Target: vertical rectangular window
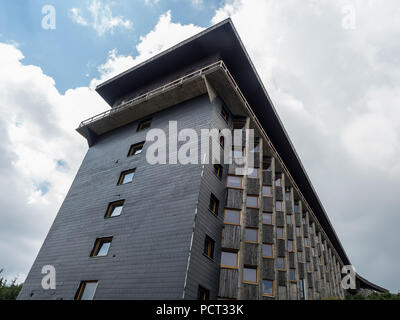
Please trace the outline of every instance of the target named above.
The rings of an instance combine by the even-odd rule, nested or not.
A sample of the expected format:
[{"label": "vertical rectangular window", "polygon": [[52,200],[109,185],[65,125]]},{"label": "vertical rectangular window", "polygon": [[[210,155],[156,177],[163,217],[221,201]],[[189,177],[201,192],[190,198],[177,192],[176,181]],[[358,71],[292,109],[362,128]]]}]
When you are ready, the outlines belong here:
[{"label": "vertical rectangular window", "polygon": [[284,239],[284,232],[283,228],[279,227],[277,227],[277,238],[280,239]]},{"label": "vertical rectangular window", "polygon": [[304,286],[304,280],[302,279],[299,280],[300,290],[299,289],[300,293],[300,300],[304,300],[305,299]]},{"label": "vertical rectangular window", "polygon": [[273,294],[273,281],[271,280],[263,280],[262,283],[263,295],[266,296],[272,296]]},{"label": "vertical rectangular window", "polygon": [[297,201],[296,202],[294,205],[294,209],[295,213],[298,213],[299,211],[299,205]]},{"label": "vertical rectangular window", "polygon": [[222,165],[218,164],[214,164],[214,171],[215,175],[219,178],[222,178],[223,170],[223,169]]},{"label": "vertical rectangular window", "polygon": [[306,268],[307,272],[311,272],[311,266],[310,262],[307,262],[306,264]]},{"label": "vertical rectangular window", "polygon": [[296,227],[296,236],[300,236],[301,235],[301,231],[300,227]]},{"label": "vertical rectangular window", "polygon": [[228,175],[227,178],[227,187],[230,188],[242,188],[242,177],[238,176]]},{"label": "vertical rectangular window", "polygon": [[117,185],[121,185],[125,184],[130,183],[132,182],[135,174],[135,170],[137,169],[130,169],[132,170],[128,170],[121,172],[120,177],[118,181]]},{"label": "vertical rectangular window", "polygon": [[282,186],[282,180],[279,174],[275,179],[275,186]]},{"label": "vertical rectangular window", "polygon": [[251,178],[258,178],[258,169],[256,168],[249,168],[247,169],[248,177]]},{"label": "vertical rectangular window", "polygon": [[146,119],[148,120],[144,120],[139,123],[137,130],[137,132],[142,131],[148,129],[151,125],[151,119]]},{"label": "vertical rectangular window", "polygon": [[264,185],[262,189],[262,192],[263,196],[272,196],[272,188],[273,187]]},{"label": "vertical rectangular window", "polygon": [[214,255],[214,251],[215,241],[208,236],[206,235],[204,243],[204,254],[208,256],[209,258],[213,259]]},{"label": "vertical rectangular window", "polygon": [[221,115],[223,119],[227,122],[228,122],[229,116],[228,112],[227,111],[224,107],[221,107]]},{"label": "vertical rectangular window", "polygon": [[247,196],[246,202],[246,206],[249,208],[258,208],[258,197],[256,196]]},{"label": "vertical rectangular window", "polygon": [[263,159],[263,170],[267,171],[271,171],[271,159]]},{"label": "vertical rectangular window", "polygon": [[270,258],[274,257],[273,256],[273,245],[271,244],[263,244],[262,247],[262,253],[263,257]]},{"label": "vertical rectangular window", "polygon": [[105,216],[105,218],[115,217],[121,215],[124,203],[125,200],[120,200],[113,202],[109,203]]},{"label": "vertical rectangular window", "polygon": [[287,214],[286,217],[286,221],[288,225],[291,225],[292,223],[292,215]]},{"label": "vertical rectangular window", "polygon": [[75,300],[93,300],[97,287],[98,283],[97,279],[92,281],[81,281],[79,287],[75,296]]},{"label": "vertical rectangular window", "polygon": [[244,267],[243,270],[243,282],[252,283],[257,283],[257,268],[248,267]]},{"label": "vertical rectangular window", "polygon": [[226,268],[234,268],[234,269],[238,268],[238,254],[237,252],[223,251],[221,253],[221,267]]},{"label": "vertical rectangular window", "polygon": [[285,269],[285,259],[283,258],[277,258],[277,268],[283,270],[281,269]]},{"label": "vertical rectangular window", "polygon": [[245,237],[244,237],[246,242],[255,243],[259,242],[258,241],[258,231],[257,229],[245,228]]},{"label": "vertical rectangular window", "polygon": [[224,223],[227,224],[239,225],[240,223],[240,215],[241,211],[240,210],[226,209],[224,211]]},{"label": "vertical rectangular window", "polygon": [[303,257],[302,252],[297,252],[297,258],[298,262],[302,262],[303,261]]},{"label": "vertical rectangular window", "polygon": [[140,154],[142,152],[144,145],[145,142],[144,141],[133,145],[131,145],[131,146],[128,153],[128,157]]},{"label": "vertical rectangular window", "polygon": [[289,272],[289,278],[291,282],[295,282],[296,280],[295,273],[295,269],[290,269]]},{"label": "vertical rectangular window", "polygon": [[276,201],[276,211],[282,211],[283,209],[283,202],[281,201]]},{"label": "vertical rectangular window", "polygon": [[211,194],[210,197],[209,209],[214,215],[218,215],[219,200],[214,196],[216,195]]},{"label": "vertical rectangular window", "polygon": [[302,218],[302,223],[305,224],[306,224],[306,218],[304,215]]},{"label": "vertical rectangular window", "polygon": [[108,253],[112,241],[112,237],[106,237],[104,238],[100,238],[96,239],[95,243],[90,255],[91,257],[95,257],[106,256]]},{"label": "vertical rectangular window", "polygon": [[312,288],[308,288],[308,298],[309,300],[313,300],[314,299],[313,290]]},{"label": "vertical rectangular window", "polygon": [[222,149],[224,149],[225,141],[224,136],[220,136],[220,145]]},{"label": "vertical rectangular window", "polygon": [[209,290],[208,290],[203,287],[199,285],[198,290],[198,300],[206,301],[209,300]]},{"label": "vertical rectangular window", "polygon": [[270,213],[263,213],[262,218],[262,220],[263,224],[272,225],[272,214]]},{"label": "vertical rectangular window", "polygon": [[294,242],[292,240],[288,240],[288,250],[289,252],[293,252],[294,250]]},{"label": "vertical rectangular window", "polygon": [[286,187],[285,194],[285,198],[288,202],[291,198],[291,189],[288,187]]}]

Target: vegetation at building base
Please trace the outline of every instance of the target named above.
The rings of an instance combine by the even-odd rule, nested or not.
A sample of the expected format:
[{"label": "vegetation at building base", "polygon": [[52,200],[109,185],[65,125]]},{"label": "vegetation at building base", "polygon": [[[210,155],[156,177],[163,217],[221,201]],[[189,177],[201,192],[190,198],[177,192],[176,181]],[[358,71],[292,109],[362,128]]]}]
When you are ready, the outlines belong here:
[{"label": "vegetation at building base", "polygon": [[17,280],[17,278],[16,278],[10,282],[9,282],[1,276],[1,274],[3,271],[3,269],[0,269],[0,296],[0,300],[15,300],[17,297],[22,287],[22,284],[16,284]]},{"label": "vegetation at building base", "polygon": [[373,293],[367,296],[359,294],[351,295],[347,295],[345,299],[348,300],[400,300],[400,292],[396,294],[393,294],[389,292],[385,293]]}]

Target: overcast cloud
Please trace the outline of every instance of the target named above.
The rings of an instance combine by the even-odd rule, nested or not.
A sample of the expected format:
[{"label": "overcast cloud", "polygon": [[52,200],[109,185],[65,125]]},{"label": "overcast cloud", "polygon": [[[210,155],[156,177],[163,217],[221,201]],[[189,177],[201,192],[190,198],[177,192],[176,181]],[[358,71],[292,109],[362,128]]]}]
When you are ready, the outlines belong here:
[{"label": "overcast cloud", "polygon": [[[395,292],[400,288],[400,281],[397,275],[400,258],[397,235],[399,225],[400,155],[400,8],[398,0],[368,1],[247,0],[226,2],[215,13],[210,25],[230,16],[234,23],[263,81],[341,241],[351,261],[362,276]],[[16,45],[0,43],[0,169],[0,267],[4,267],[9,277],[17,275],[24,279],[46,235],[87,149],[86,141],[74,131],[81,120],[107,109],[107,104],[92,90],[95,85],[202,30],[196,25],[175,23],[173,12],[167,11],[161,16],[151,32],[141,37],[137,48],[138,56],[118,55],[118,48],[113,49],[98,68],[99,76],[91,81],[89,87],[73,88],[62,94],[57,91],[53,79],[45,75],[39,67],[24,64],[23,53]],[[356,16],[354,29],[345,29],[342,22],[346,17],[348,5],[352,5]]]}]

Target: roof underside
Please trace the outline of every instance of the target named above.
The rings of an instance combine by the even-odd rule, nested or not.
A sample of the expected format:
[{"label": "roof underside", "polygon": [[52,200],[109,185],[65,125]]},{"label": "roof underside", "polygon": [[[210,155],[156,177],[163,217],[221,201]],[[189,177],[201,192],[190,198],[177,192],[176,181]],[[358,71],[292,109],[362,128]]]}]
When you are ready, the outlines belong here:
[{"label": "roof underside", "polygon": [[126,97],[131,93],[149,85],[156,79],[162,79],[182,68],[193,65],[198,61],[217,56],[223,61],[235,80],[262,126],[267,133],[270,139],[317,218],[342,260],[344,264],[351,264],[338,238],[294,148],[264,87],[237,33],[230,19],[228,19],[200,33],[115,77],[99,85],[96,90],[110,106],[118,104],[122,97]]}]

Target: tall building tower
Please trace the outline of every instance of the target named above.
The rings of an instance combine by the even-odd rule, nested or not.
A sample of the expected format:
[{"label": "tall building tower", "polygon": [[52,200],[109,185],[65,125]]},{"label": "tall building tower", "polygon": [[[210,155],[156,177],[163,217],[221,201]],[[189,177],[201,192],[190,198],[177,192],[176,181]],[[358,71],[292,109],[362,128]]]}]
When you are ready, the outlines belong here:
[{"label": "tall building tower", "polygon": [[[299,159],[258,75],[230,19],[228,19],[98,86],[96,90],[112,108],[83,122],[77,130],[88,141],[89,149],[25,282],[18,299],[314,299],[333,296],[343,297],[345,293],[341,285],[341,268],[350,262]],[[191,163],[187,164],[173,160],[186,142],[173,137],[184,129],[192,129],[199,138],[204,129],[216,129],[219,133],[226,129],[254,129],[255,141],[244,135],[244,147],[237,147],[235,142],[231,151],[235,158],[244,159],[243,166],[249,174],[238,173],[236,164]],[[153,128],[166,133],[168,159],[165,164],[151,164],[146,157],[153,143],[145,138]],[[53,266],[56,273],[55,288],[42,288],[43,266]],[[380,291],[385,290],[356,275],[357,288]],[[222,154],[229,146],[222,137],[219,148]],[[247,163],[250,153],[254,159],[252,164]]]}]

